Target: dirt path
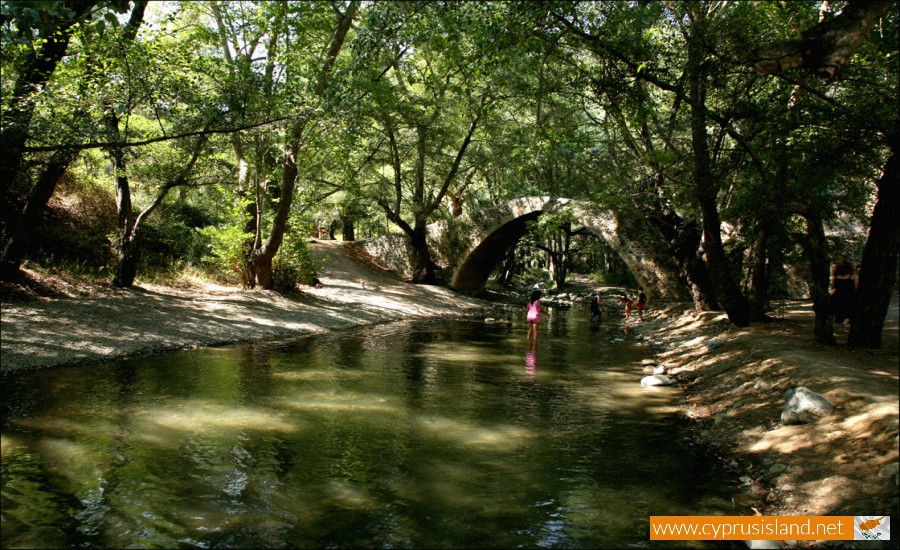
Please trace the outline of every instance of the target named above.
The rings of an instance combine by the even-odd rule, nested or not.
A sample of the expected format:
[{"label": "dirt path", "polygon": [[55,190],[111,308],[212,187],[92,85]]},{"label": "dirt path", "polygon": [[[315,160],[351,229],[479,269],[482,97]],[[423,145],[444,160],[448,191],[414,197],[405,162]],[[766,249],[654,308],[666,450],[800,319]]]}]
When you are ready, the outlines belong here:
[{"label": "dirt path", "polygon": [[[885,346],[876,352],[816,345],[812,338],[813,314],[807,303],[787,303],[776,322],[738,330],[722,314],[687,311],[684,305],[649,309],[646,322],[633,325],[634,332],[659,351],[658,360],[684,389],[684,412],[694,420],[696,438],[719,454],[747,489],[746,502],[736,503],[735,514],[798,515],[898,515],[898,361],[900,357],[896,296],[885,328]],[[179,289],[149,285],[133,290],[42,280],[34,273],[32,282],[59,297],[2,303],[0,362],[3,374],[22,368],[57,366],[181,348],[228,344],[354,327],[417,316],[475,314],[493,309],[495,305],[456,294],[444,288],[410,285],[376,266],[356,248],[332,241],[315,241],[310,248],[323,263],[320,288],[310,288],[291,298],[270,292],[211,286]],[[785,390],[802,385],[824,395],[836,406],[834,414],[814,424],[784,427],[780,420]],[[718,347],[707,345],[716,338]]]}]

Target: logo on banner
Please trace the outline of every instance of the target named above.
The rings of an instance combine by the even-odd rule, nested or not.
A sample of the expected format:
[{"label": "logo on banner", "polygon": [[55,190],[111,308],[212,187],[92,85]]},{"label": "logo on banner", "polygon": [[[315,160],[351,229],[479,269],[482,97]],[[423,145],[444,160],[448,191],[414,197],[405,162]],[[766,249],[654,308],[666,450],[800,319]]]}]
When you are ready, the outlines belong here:
[{"label": "logo on banner", "polygon": [[890,540],[890,516],[854,516],[854,540]]}]

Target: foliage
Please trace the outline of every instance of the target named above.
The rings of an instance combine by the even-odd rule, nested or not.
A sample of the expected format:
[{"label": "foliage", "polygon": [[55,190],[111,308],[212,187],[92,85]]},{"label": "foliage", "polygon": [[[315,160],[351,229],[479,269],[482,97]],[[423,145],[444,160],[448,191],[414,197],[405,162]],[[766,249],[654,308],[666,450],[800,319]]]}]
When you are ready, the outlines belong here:
[{"label": "foliage", "polygon": [[312,226],[301,222],[293,222],[287,230],[284,243],[274,260],[273,269],[274,289],[284,291],[291,291],[296,289],[298,285],[310,286],[319,282],[315,274],[320,267],[309,251],[307,235],[311,234]]},{"label": "foliage", "polygon": [[[844,2],[593,2],[561,0],[542,2],[364,2],[329,73],[322,61],[335,28],[335,13],[347,10],[349,2],[151,2],[137,38],[127,44],[124,23],[131,1],[90,1],[93,11],[76,15],[65,2],[3,2],[0,24],[4,140],[24,128],[22,178],[4,184],[0,218],[4,231],[22,208],[42,171],[65,146],[82,147],[38,228],[37,253],[100,267],[110,262],[108,242],[114,173],[109,166],[109,153],[121,145],[136,214],[168,192],[141,232],[147,269],[194,264],[246,282],[249,259],[273,232],[279,207],[291,204],[288,231],[272,266],[278,287],[308,284],[316,274],[303,241],[304,224],[352,228],[356,239],[402,230],[421,237],[426,224],[524,195],[554,195],[638,210],[675,246],[703,221],[691,114],[704,116],[715,207],[728,233],[724,248],[731,273],[749,290],[758,238],[766,232],[769,261],[797,268],[806,227],[796,217],[813,208],[827,225],[845,224],[864,234],[871,216],[876,182],[888,153],[886,137],[897,127],[898,8],[889,9],[837,79],[825,80],[797,71],[763,79],[752,67],[751,53],[762,44],[788,40],[823,18],[833,18]],[[546,252],[565,253],[570,269],[600,274],[611,282],[626,282],[627,270],[594,238],[567,233],[578,229],[546,218],[543,231],[523,239],[514,271],[540,279],[543,268],[558,274]],[[29,74],[44,47],[65,35],[69,48],[44,75]],[[693,105],[686,76],[701,68],[705,91],[701,105]],[[188,178],[179,180],[202,134],[202,153]],[[110,119],[123,143],[99,145],[111,136]],[[59,207],[79,195],[82,212]],[[291,159],[296,161],[296,188],[290,183]],[[28,90],[17,86],[34,75]],[[699,251],[687,245],[688,260]]]},{"label": "foliage", "polygon": [[208,241],[208,251],[203,259],[203,263],[214,276],[239,284],[244,280],[247,268],[245,247],[248,239],[252,239],[253,234],[244,230],[233,221],[239,216],[243,206],[238,203],[228,206],[228,215],[222,223],[207,226],[199,229],[200,235]]},{"label": "foliage", "polygon": [[60,183],[58,191],[45,211],[41,225],[36,228],[35,243],[37,250],[34,255],[43,263],[64,265],[81,273],[107,272],[112,262],[112,251],[108,237],[115,229],[115,211],[113,199],[108,190],[97,185],[80,170],[73,170]]},{"label": "foliage", "polygon": [[142,230],[141,238],[143,250],[142,258],[146,268],[165,267],[173,264],[194,265],[201,265],[211,244],[209,236],[203,229],[213,225],[213,221],[208,212],[184,201],[173,201],[167,208],[163,208],[155,217],[151,218]]}]

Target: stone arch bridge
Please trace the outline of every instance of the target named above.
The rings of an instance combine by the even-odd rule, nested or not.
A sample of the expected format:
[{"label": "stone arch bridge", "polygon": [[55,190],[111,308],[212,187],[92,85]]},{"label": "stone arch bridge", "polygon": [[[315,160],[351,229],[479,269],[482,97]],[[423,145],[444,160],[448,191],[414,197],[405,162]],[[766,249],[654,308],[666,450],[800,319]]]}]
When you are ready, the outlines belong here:
[{"label": "stone arch bridge", "polygon": [[[536,220],[542,213],[568,211],[590,232],[601,238],[620,256],[639,282],[653,298],[669,300],[690,300],[688,289],[673,260],[666,252],[666,243],[661,233],[637,212],[615,211],[588,202],[544,196],[520,198],[450,220],[435,223],[428,226],[428,241],[433,260],[440,270],[450,274],[449,285],[458,291],[473,292],[482,289],[495,266],[504,256],[505,252],[525,235],[527,221]],[[367,251],[381,263],[398,272],[408,275],[411,271],[409,241],[405,234],[393,234],[360,242]]]}]

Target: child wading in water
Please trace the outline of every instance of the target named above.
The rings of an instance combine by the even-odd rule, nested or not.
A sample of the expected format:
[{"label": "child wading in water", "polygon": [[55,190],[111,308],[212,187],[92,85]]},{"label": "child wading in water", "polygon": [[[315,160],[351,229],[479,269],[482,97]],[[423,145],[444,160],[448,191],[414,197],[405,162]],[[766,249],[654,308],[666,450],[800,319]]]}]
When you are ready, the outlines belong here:
[{"label": "child wading in water", "polygon": [[602,321],[602,314],[606,313],[605,308],[602,303],[602,291],[597,290],[596,294],[592,296],[590,306],[590,320],[593,321],[596,317],[600,321]]},{"label": "child wading in water", "polygon": [[631,310],[633,303],[633,299],[627,295],[623,295],[619,301],[625,305],[625,311],[624,315],[626,321],[631,317]]},{"label": "child wading in water", "polygon": [[647,300],[647,296],[642,287],[638,287],[638,297],[637,310],[640,321],[643,321],[643,312],[645,308]]},{"label": "child wading in water", "polygon": [[541,293],[536,290],[532,292],[527,308],[526,319],[529,325],[527,338],[533,345],[537,343],[539,324],[540,326],[541,306],[541,302],[540,301]]}]

